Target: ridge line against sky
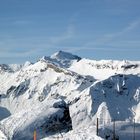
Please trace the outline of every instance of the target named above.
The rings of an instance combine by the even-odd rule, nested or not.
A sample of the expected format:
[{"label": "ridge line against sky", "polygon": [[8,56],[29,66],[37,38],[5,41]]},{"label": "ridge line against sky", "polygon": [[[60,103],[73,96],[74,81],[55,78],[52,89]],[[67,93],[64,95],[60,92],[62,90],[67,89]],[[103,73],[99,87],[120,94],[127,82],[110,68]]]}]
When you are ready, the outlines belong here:
[{"label": "ridge line against sky", "polygon": [[48,56],[57,51],[61,50],[70,52],[78,55],[82,57],[90,58],[95,59],[119,59],[140,60],[139,54],[140,50],[140,8],[140,0],[120,0],[116,1],[110,0],[70,0],[59,0],[61,1],[53,0],[41,0],[43,1],[35,0],[14,0],[12,1],[8,0],[6,1],[0,1],[0,6],[0,63],[22,63],[27,60],[31,61],[35,61],[39,58],[45,55]]}]

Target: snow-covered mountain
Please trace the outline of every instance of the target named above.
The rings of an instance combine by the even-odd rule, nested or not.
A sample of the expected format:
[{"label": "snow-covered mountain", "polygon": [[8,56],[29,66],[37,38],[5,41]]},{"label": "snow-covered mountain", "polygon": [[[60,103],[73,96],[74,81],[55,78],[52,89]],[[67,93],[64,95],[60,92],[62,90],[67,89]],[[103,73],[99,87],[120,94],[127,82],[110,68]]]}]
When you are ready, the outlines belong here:
[{"label": "snow-covered mountain", "polygon": [[62,51],[60,51],[55,53],[49,57],[44,56],[44,57],[40,59],[42,60],[51,61],[49,62],[54,63],[60,67],[62,67],[67,68],[71,66],[73,62],[77,62],[81,60],[81,58],[79,56],[75,55],[73,55],[70,53]]},{"label": "snow-covered mountain", "polygon": [[[38,139],[55,139],[60,136],[63,139],[71,139],[75,140],[82,139],[94,139],[96,140],[105,139],[108,134],[108,139],[111,139],[113,134],[112,130],[113,120],[115,119],[117,127],[118,136],[123,140],[131,138],[132,133],[133,135],[132,126],[133,121],[135,118],[136,130],[140,130],[140,61],[130,61],[122,60],[124,61],[102,60],[98,61],[86,59],[63,51],[60,51],[49,57],[43,57],[34,63],[26,62],[22,65],[15,64],[13,65],[8,65],[4,64],[0,65],[0,139],[9,139],[16,140],[33,139],[33,133],[36,129]],[[96,135],[96,123],[98,117],[99,123],[99,136]],[[125,135],[129,130],[129,138]],[[136,138],[140,136],[140,135],[136,133]]]}]

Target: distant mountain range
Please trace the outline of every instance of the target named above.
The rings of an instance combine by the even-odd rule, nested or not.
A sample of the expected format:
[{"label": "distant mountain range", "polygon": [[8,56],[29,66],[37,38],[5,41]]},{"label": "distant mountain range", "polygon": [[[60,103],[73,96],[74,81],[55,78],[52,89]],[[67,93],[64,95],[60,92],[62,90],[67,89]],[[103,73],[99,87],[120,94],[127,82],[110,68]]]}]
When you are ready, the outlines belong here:
[{"label": "distant mountain range", "polygon": [[[100,140],[105,139],[108,134],[108,140],[112,138],[113,134],[112,127],[115,119],[118,135],[120,139],[127,140],[131,139],[130,135],[133,135],[133,126],[134,118],[136,125],[136,130],[140,131],[140,61],[129,61],[125,60],[121,61],[113,60],[101,60],[99,61],[82,58],[67,52],[60,51],[49,57],[44,56],[35,63],[27,62],[24,64],[14,64],[10,65],[2,64],[0,66],[0,139],[23,140],[27,139],[32,140],[34,130],[36,130],[38,139],[47,140],[54,139],[58,137],[67,140],[91,139],[96,140]],[[99,136],[96,135],[96,131],[97,117],[99,122]],[[140,137],[140,133],[136,133],[136,138]],[[132,129],[130,132],[126,131]]]}]

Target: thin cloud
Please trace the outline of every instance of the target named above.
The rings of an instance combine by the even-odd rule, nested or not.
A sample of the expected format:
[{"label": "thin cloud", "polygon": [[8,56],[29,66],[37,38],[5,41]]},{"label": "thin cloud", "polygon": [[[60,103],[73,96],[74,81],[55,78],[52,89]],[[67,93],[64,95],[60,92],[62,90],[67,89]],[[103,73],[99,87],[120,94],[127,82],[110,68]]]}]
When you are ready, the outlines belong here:
[{"label": "thin cloud", "polygon": [[140,20],[135,20],[137,21],[133,21],[133,22],[129,24],[129,26],[124,29],[124,32],[127,32],[132,30],[136,28],[140,25]]},{"label": "thin cloud", "polygon": [[[137,28],[140,24],[140,20],[136,20],[128,24],[128,26],[127,26],[121,30],[121,31],[110,34],[107,34],[102,37],[99,38],[93,41],[88,42],[83,45],[84,46],[72,48],[68,49],[67,48],[65,49],[66,51],[75,52],[82,50],[93,50],[108,51],[108,52],[111,51],[122,51],[126,52],[129,51],[133,51],[135,50],[136,52],[139,46],[140,42],[139,40],[122,40],[124,41],[120,40],[118,40],[116,39],[131,31]],[[135,44],[135,48],[134,49],[133,44]],[[109,46],[107,47],[101,47],[103,46]]]},{"label": "thin cloud", "polygon": [[69,52],[73,52],[74,53],[78,51],[90,50],[93,51],[93,50],[98,51],[108,51],[106,52],[115,51],[120,51],[120,50],[124,52],[131,51],[135,51],[138,49],[136,48],[119,48],[115,47],[117,48],[109,47],[84,47],[80,48],[78,47],[74,47],[76,48],[71,48],[69,49],[65,48],[64,50]]},{"label": "thin cloud", "polygon": [[[45,50],[54,48],[58,47],[58,44],[70,39],[73,38],[75,30],[74,26],[73,24],[69,24],[67,28],[66,27],[66,31],[62,33],[58,36],[54,36],[49,38],[45,37],[39,39],[41,40],[37,41],[38,39],[37,37],[33,37],[28,40],[28,38],[15,38],[11,37],[7,38],[4,40],[0,41],[0,58],[17,58],[15,57],[23,58],[31,56],[35,56],[42,55],[45,51]],[[7,46],[5,47],[3,49],[3,46]],[[29,41],[32,40],[31,42]],[[28,46],[27,44],[28,41]]]},{"label": "thin cloud", "polygon": [[19,57],[19,58],[31,56],[33,54],[37,52],[34,50],[29,50],[31,51],[21,52],[12,52],[14,53],[8,52],[4,52],[0,53],[0,58],[14,58]]},{"label": "thin cloud", "polygon": [[135,20],[137,21],[134,21],[128,24],[128,26],[124,27],[121,31],[110,34],[107,34],[102,37],[102,38],[95,40],[95,42],[102,42],[100,41],[105,42],[106,42],[110,41],[115,38],[123,35],[133,30],[139,26],[140,24],[140,20]]},{"label": "thin cloud", "polygon": [[12,24],[17,26],[18,24],[18,26],[23,25],[27,25],[31,23],[31,21],[27,20],[16,20],[12,22]]},{"label": "thin cloud", "polygon": [[74,35],[74,33],[75,29],[73,25],[69,25],[67,28],[66,32],[63,33],[59,36],[55,36],[50,38],[49,41],[51,44],[55,44],[60,43],[66,40],[71,39]]},{"label": "thin cloud", "polygon": [[107,34],[101,37],[96,39],[96,40],[88,42],[83,45],[84,46],[78,49],[84,48],[88,48],[92,47],[91,48],[95,46],[106,45],[114,45],[112,46],[116,45],[113,43],[116,43],[116,39],[117,41],[118,42],[120,41],[118,40],[117,39],[118,38],[135,29],[138,27],[139,27],[140,23],[140,20],[135,20],[137,21],[134,21],[130,23],[129,24],[128,26],[124,27],[121,31],[109,34]]}]

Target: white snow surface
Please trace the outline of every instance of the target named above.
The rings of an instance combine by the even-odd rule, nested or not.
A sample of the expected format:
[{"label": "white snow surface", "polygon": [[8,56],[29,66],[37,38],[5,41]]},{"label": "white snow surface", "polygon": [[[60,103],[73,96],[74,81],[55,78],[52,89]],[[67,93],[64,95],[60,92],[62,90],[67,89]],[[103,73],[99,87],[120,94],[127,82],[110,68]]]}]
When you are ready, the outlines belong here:
[{"label": "white snow surface", "polygon": [[[15,64],[13,65],[6,65],[4,64],[0,65],[0,135],[0,139],[6,139],[5,137],[12,139],[32,139],[34,129],[38,129],[37,134],[39,139],[47,140],[56,138],[68,140],[98,140],[105,139],[105,137],[109,132],[111,140],[113,121],[115,118],[118,134],[122,140],[128,140],[133,134],[133,121],[135,120],[137,133],[140,129],[140,61],[131,61],[125,60],[121,61],[115,60],[102,60],[98,61],[81,58],[75,55],[61,51],[60,51],[49,57],[44,57],[35,63],[26,62],[22,65]],[[63,102],[67,104],[72,122],[72,130],[68,132],[66,131],[59,133],[60,132],[50,133],[45,133],[46,130],[40,128],[45,122],[46,124],[53,119],[49,116],[56,116],[60,119],[65,112],[61,107],[56,108],[52,106],[58,102]],[[96,135],[96,123],[98,117],[99,123],[99,136]],[[140,138],[139,132],[136,138]]]},{"label": "white snow surface", "polygon": [[96,132],[96,128],[94,127],[87,127],[89,128],[83,127],[85,128],[78,129],[71,131],[70,131],[67,133],[58,134],[41,139],[44,140],[51,140],[58,139],[62,140],[60,139],[67,140],[103,140],[103,138],[102,138],[98,136],[97,136],[95,132]]},{"label": "white snow surface", "polygon": [[1,130],[0,131],[0,140],[7,140],[6,136],[5,136]]}]

